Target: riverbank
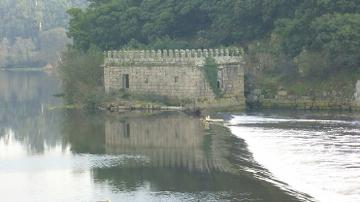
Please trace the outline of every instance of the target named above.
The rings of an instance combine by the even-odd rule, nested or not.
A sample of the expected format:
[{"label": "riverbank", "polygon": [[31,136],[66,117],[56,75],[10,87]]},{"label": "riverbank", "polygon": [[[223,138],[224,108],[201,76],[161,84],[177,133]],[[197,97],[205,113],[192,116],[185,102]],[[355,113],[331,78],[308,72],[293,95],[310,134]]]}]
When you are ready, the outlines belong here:
[{"label": "riverbank", "polygon": [[308,110],[333,110],[356,111],[360,111],[360,103],[355,101],[338,99],[340,100],[331,99],[315,100],[307,97],[303,98],[281,99],[273,98],[275,99],[261,99],[256,102],[252,102],[248,103],[248,107],[252,109],[287,109]]},{"label": "riverbank", "polygon": [[148,102],[144,101],[135,101],[113,102],[107,102],[101,103],[97,108],[101,110],[107,110],[113,112],[119,112],[135,110],[149,110],[172,111],[229,111],[233,110],[238,111],[242,111],[246,109],[278,109],[311,110],[322,110],[327,111],[331,110],[350,111],[360,111],[360,103],[358,102],[346,99],[312,99],[306,96],[298,98],[291,97],[289,98],[264,98],[254,101],[247,101],[246,105],[239,104],[235,99],[218,99],[214,101],[200,102],[195,102],[190,104],[180,105],[169,105],[161,103]]},{"label": "riverbank", "polygon": [[193,114],[198,114],[204,111],[225,111],[234,110],[238,111],[247,109],[246,108],[243,101],[240,101],[236,98],[219,98],[211,100],[203,100],[182,102],[180,101],[166,101],[159,99],[160,100],[140,99],[136,99],[132,97],[127,99],[121,99],[109,98],[105,101],[102,102],[96,107],[100,110],[105,111],[116,112],[120,112],[136,110],[146,110],[169,111],[184,111]]},{"label": "riverbank", "polygon": [[0,68],[0,71],[54,71],[56,67],[55,67],[51,65],[47,65],[43,67],[21,67],[5,68]]},{"label": "riverbank", "polygon": [[[144,94],[136,95],[137,91],[131,91],[129,92],[125,89],[117,90],[113,92],[105,93],[104,86],[104,82],[103,53],[96,50],[91,50],[86,53],[81,52],[75,49],[70,49],[64,58],[63,62],[59,67],[59,74],[62,81],[64,98],[67,103],[77,105],[89,109],[93,109],[108,110],[114,112],[120,112],[130,110],[192,110],[219,109],[223,110],[237,108],[235,109],[255,108],[276,109],[280,108],[314,110],[346,110],[355,111],[360,110],[360,82],[356,83],[359,77],[357,72],[349,71],[343,71],[321,80],[311,77],[304,77],[297,75],[293,79],[289,79],[290,75],[277,74],[273,72],[268,74],[260,69],[256,70],[256,65],[247,61],[244,78],[245,95],[240,98],[232,97],[226,97],[211,99],[190,100],[190,99],[178,100],[154,94]],[[120,77],[116,76],[111,80],[115,80],[121,86]],[[146,76],[140,75],[147,81]]]},{"label": "riverbank", "polygon": [[30,68],[24,67],[20,67],[18,68],[0,68],[0,71],[43,71],[46,69],[39,67],[28,67]]},{"label": "riverbank", "polygon": [[272,109],[292,109],[315,110],[335,110],[358,111],[360,110],[360,74],[357,72],[344,72],[334,75],[330,78],[317,79],[311,78],[297,78],[290,80],[283,77],[263,74],[258,75],[249,73],[248,76],[254,79],[248,79],[246,85],[246,103],[249,108]]}]

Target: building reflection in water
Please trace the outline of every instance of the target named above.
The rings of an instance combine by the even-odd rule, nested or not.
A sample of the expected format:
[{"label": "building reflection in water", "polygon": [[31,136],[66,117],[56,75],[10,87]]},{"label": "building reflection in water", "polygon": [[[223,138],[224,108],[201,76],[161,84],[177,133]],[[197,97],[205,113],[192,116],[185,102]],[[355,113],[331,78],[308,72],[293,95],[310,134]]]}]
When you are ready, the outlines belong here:
[{"label": "building reflection in water", "polygon": [[[105,124],[106,148],[107,153],[114,154],[118,154],[139,155],[148,157],[151,160],[144,166],[163,168],[185,168],[190,171],[195,170],[203,172],[209,172],[212,170],[217,170],[221,171],[230,170],[230,163],[221,155],[227,155],[223,152],[212,152],[216,149],[216,142],[217,138],[210,134],[207,134],[201,122],[198,118],[188,116],[184,114],[174,112],[157,115],[143,116],[133,116],[120,119],[108,119]],[[138,165],[130,165],[133,166],[140,166]]]},{"label": "building reflection in water", "polygon": [[[249,170],[253,170],[257,173],[267,172],[253,161],[252,156],[248,151],[245,143],[232,136],[224,127],[212,125],[207,129],[198,118],[175,112],[166,112],[155,114],[132,113],[119,115],[113,114],[105,117],[105,153],[112,156],[126,156],[130,158],[114,166],[93,168],[92,172],[94,179],[97,183],[111,185],[116,192],[136,193],[140,189],[145,189],[151,192],[171,192],[184,193],[194,200],[230,201],[235,200],[256,199],[268,201],[297,201],[299,200],[270,183],[260,180],[253,175]],[[202,193],[211,193],[214,197],[206,198],[209,196]]]}]

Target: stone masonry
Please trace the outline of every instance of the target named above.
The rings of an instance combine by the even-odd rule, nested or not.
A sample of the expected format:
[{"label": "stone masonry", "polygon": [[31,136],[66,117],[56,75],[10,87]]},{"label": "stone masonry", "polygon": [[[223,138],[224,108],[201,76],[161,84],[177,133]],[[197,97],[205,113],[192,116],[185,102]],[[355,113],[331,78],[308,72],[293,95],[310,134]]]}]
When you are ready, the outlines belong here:
[{"label": "stone masonry", "polygon": [[109,51],[105,53],[104,76],[104,84],[106,93],[123,90],[132,94],[149,95],[156,95],[170,98],[194,100],[202,99],[213,100],[215,96],[206,79],[203,70],[205,63],[207,57],[213,57],[218,65],[218,76],[217,87],[221,89],[223,97],[229,97],[236,98],[244,103],[244,63],[241,49],[206,49],[202,50],[133,50]]}]

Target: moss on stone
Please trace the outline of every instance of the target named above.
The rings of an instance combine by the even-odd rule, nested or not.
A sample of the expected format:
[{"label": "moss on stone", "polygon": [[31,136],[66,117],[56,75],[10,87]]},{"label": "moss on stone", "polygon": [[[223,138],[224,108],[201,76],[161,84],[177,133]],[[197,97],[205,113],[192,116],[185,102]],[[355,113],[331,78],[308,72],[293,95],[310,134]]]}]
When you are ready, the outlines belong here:
[{"label": "moss on stone", "polygon": [[221,92],[219,88],[218,87],[218,65],[215,60],[215,59],[211,57],[207,57],[205,62],[204,69],[203,67],[204,71],[205,77],[211,88],[216,97],[221,97]]}]

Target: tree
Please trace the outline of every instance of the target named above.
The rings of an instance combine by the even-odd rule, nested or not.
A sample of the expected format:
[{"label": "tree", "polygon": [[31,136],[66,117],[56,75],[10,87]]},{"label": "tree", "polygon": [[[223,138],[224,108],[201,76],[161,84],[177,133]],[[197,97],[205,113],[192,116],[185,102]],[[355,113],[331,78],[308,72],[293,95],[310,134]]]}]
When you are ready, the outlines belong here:
[{"label": "tree", "polygon": [[[280,56],[288,61],[282,64],[293,64],[294,59],[305,60],[308,67],[314,68],[318,65],[308,63],[311,54],[324,56],[324,71],[333,71],[343,68],[357,68],[359,64],[359,57],[356,50],[359,50],[358,26],[360,9],[360,0],[208,0],[184,0],[180,1],[170,0],[91,0],[88,8],[83,10],[79,9],[72,9],[68,11],[71,17],[68,34],[74,41],[75,47],[85,51],[94,44],[104,50],[133,47],[152,48],[204,48],[239,45],[246,46],[255,42],[273,43],[264,47],[277,47],[275,57]],[[281,68],[290,69],[284,65],[278,65],[277,71]],[[293,69],[289,72],[295,73],[296,66],[290,65]]]},{"label": "tree", "polygon": [[[41,50],[45,45],[42,36],[47,36],[47,33],[51,33],[55,34],[54,38],[58,37],[58,36],[55,30],[66,27],[69,19],[66,13],[66,10],[74,6],[79,6],[83,7],[87,5],[86,0],[14,0],[0,0],[0,41],[7,40],[6,48],[2,42],[2,49],[12,51],[5,57],[4,55],[0,55],[0,61],[1,67],[28,66],[41,66],[50,63],[55,63],[51,60],[55,57],[48,57],[49,51]],[[28,57],[22,55],[24,49],[28,49],[26,55],[30,56]],[[21,46],[18,41],[27,42]],[[68,42],[65,36],[62,40]],[[59,49],[54,52],[62,51],[64,49]],[[44,52],[46,56],[41,56]],[[50,40],[49,45],[53,43]],[[31,47],[33,47],[29,49],[26,47]]]}]

